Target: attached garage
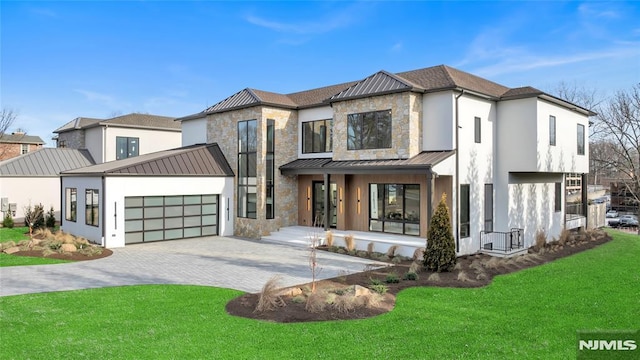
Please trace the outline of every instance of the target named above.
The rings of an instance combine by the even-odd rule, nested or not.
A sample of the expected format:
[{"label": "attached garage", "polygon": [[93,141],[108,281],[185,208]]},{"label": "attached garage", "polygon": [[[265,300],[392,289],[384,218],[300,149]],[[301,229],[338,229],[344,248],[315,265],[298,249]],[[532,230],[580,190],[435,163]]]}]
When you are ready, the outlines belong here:
[{"label": "attached garage", "polygon": [[[85,238],[109,248],[141,243],[218,235],[233,236],[233,207],[228,205],[233,202],[233,173],[217,144],[190,146],[97,165],[61,173],[63,198],[62,217],[62,230]],[[85,197],[78,194],[93,194]]]}]

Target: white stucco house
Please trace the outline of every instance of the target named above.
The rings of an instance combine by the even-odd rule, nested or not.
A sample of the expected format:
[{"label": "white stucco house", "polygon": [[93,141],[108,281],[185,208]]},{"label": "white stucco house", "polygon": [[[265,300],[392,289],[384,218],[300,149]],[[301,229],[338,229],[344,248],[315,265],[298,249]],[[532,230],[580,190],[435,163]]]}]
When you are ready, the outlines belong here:
[{"label": "white stucco house", "polygon": [[124,246],[128,244],[216,235],[233,235],[234,208],[229,205],[233,202],[233,178],[234,174],[219,148],[216,144],[201,144],[152,153],[63,172],[61,176],[62,206],[62,230],[109,248]]},{"label": "white stucco house", "polygon": [[93,165],[95,162],[87,150],[60,148],[42,148],[37,150],[0,162],[0,215],[4,218],[5,214],[10,211],[12,217],[19,221],[24,218],[24,211],[25,207],[42,204],[46,213],[50,208],[54,209],[56,219],[60,221],[60,172],[67,170]]}]

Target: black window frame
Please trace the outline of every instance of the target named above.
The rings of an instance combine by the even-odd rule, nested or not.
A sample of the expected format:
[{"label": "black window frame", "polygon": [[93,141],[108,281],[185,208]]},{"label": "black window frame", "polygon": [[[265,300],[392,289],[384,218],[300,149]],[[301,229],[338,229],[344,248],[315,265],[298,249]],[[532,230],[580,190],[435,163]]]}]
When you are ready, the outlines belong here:
[{"label": "black window frame", "polygon": [[[100,219],[100,204],[99,189],[85,189],[85,224],[91,226],[99,227]],[[92,216],[87,216],[90,212]],[[94,203],[94,198],[96,200]]]},{"label": "black window frame", "polygon": [[65,221],[77,222],[77,188],[73,188],[67,187],[65,190]]},{"label": "black window frame", "polygon": [[[333,133],[333,119],[324,119],[320,120],[317,120],[302,122],[301,130],[302,134],[302,154],[322,153],[333,152],[332,147],[333,143],[332,139]],[[317,135],[315,131],[317,125],[320,131]],[[310,145],[310,150],[307,146],[308,142]]]},{"label": "black window frame", "polygon": [[266,173],[265,180],[265,209],[266,213],[265,215],[266,219],[275,219],[275,192],[274,194],[275,186],[275,120],[271,119],[267,119],[267,135],[266,164],[265,169]]},{"label": "black window frame", "polygon": [[[257,119],[238,121],[237,125],[238,135],[238,159],[237,188],[238,192],[237,199],[237,217],[253,219],[257,219],[257,147],[258,123]],[[254,201],[251,201],[250,193],[254,195]],[[255,130],[252,135],[250,128]]]},{"label": "black window frame", "polygon": [[460,198],[459,231],[460,237],[462,238],[471,237],[470,230],[470,184],[460,184]]},{"label": "black window frame", "polygon": [[562,210],[562,182],[557,182],[555,183],[554,194],[554,211],[557,212],[561,212]]},{"label": "black window frame", "polygon": [[557,134],[556,121],[556,117],[550,114],[549,119],[549,145],[552,146],[556,146],[557,142]]},{"label": "black window frame", "polygon": [[474,137],[475,143],[481,143],[481,118],[479,117],[474,117]]},{"label": "black window frame", "polygon": [[[116,160],[119,160],[139,156],[139,148],[140,144],[139,137],[132,137],[116,136]],[[120,150],[122,146],[125,146],[124,151],[122,154]]]},{"label": "black window frame", "polygon": [[[347,114],[347,150],[360,150],[379,149],[392,148],[392,109],[373,111],[359,113]],[[370,133],[364,134],[365,124],[370,124],[367,128]],[[382,136],[380,136],[381,132],[381,128],[386,128],[387,132],[382,132]]]},{"label": "black window frame", "polygon": [[484,231],[489,232],[493,232],[493,224],[494,218],[493,220],[494,202],[493,197],[494,193],[493,188],[493,184],[485,184],[484,187]]},{"label": "black window frame", "polygon": [[[420,210],[422,206],[422,202],[420,196],[420,184],[380,183],[369,183],[369,231],[376,231],[372,227],[372,221],[381,223],[383,233],[400,234],[410,236],[420,236]],[[387,211],[386,207],[388,206],[385,200],[389,198],[389,190],[392,185],[394,187],[395,195],[402,194],[402,213],[391,216]],[[382,196],[382,208],[378,208],[379,213],[378,217],[372,217],[373,203],[371,198],[372,194],[372,188],[382,186],[382,194],[378,190],[378,199]],[[417,207],[418,211],[414,213],[409,213],[407,209],[407,189],[417,190],[417,197],[418,203]],[[401,224],[402,228],[402,232],[391,231],[387,231],[387,223]],[[416,235],[407,232],[407,224],[419,227]]]}]

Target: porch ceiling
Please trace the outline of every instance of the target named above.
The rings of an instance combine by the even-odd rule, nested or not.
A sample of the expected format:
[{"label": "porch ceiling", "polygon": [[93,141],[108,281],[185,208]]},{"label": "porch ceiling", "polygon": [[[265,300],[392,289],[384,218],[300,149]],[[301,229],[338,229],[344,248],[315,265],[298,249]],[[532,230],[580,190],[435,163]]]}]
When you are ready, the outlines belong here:
[{"label": "porch ceiling", "polygon": [[453,155],[455,151],[426,151],[408,159],[387,159],[365,160],[351,160],[335,161],[328,158],[304,159],[298,159],[281,166],[280,170],[283,175],[338,174],[385,174],[414,173],[428,170],[433,166]]}]

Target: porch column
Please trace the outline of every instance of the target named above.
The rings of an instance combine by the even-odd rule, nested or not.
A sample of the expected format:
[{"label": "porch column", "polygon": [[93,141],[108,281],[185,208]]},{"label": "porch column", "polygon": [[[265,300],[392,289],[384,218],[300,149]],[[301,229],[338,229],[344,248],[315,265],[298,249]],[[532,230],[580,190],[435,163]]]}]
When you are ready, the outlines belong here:
[{"label": "porch column", "polygon": [[324,227],[325,231],[330,229],[331,210],[330,203],[330,174],[326,173],[324,175],[324,190],[323,194],[324,198],[323,200],[324,204]]},{"label": "porch column", "polygon": [[585,218],[585,230],[589,229],[588,228],[588,194],[587,175],[588,174],[584,173],[581,176],[581,187],[582,209],[583,215]]}]

